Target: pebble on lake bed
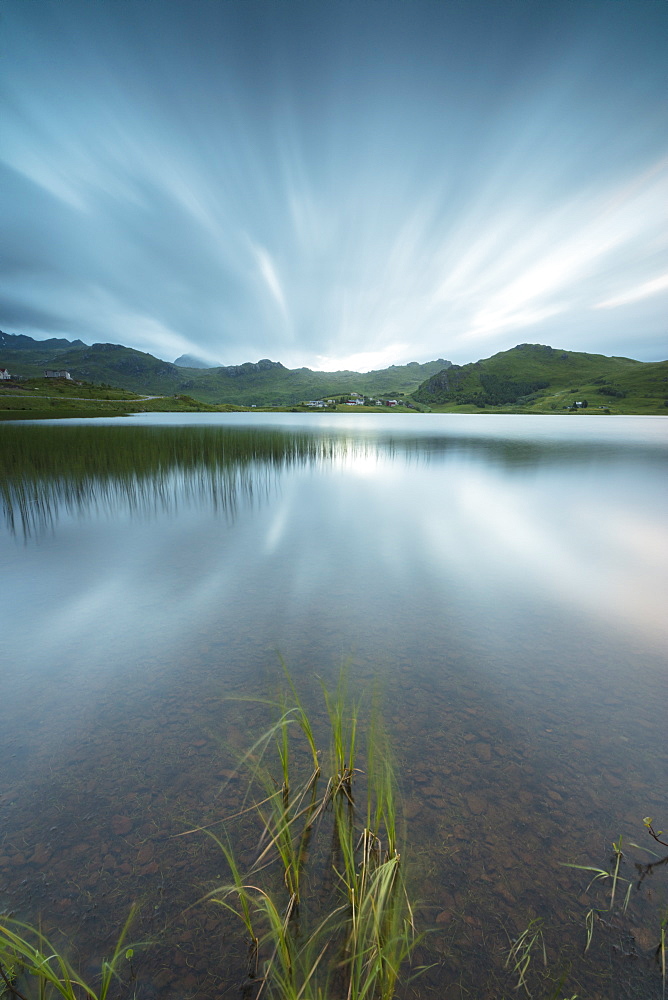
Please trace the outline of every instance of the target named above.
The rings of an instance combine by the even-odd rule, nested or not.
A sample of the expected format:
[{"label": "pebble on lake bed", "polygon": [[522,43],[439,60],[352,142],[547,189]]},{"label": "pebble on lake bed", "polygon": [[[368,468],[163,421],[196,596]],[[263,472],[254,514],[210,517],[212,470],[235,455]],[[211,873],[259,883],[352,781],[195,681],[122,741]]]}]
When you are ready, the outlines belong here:
[{"label": "pebble on lake bed", "polygon": [[132,830],[134,824],[132,818],[126,815],[118,814],[111,817],[111,827],[114,834],[119,835],[124,835],[128,833]]}]

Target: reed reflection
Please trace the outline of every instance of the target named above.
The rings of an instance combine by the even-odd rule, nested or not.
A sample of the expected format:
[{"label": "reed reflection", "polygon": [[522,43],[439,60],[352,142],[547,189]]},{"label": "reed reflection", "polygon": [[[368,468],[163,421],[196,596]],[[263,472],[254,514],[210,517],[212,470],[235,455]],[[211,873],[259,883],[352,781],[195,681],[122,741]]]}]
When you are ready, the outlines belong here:
[{"label": "reed reflection", "polygon": [[[371,428],[367,431],[311,427],[296,428],[184,426],[7,426],[3,428],[2,475],[0,482],[0,500],[4,524],[12,535],[28,539],[53,529],[62,516],[83,518],[93,513],[111,516],[122,509],[137,517],[147,518],[189,507],[208,509],[233,521],[240,510],[263,500],[276,489],[278,473],[297,466],[332,464],[372,476],[379,463],[400,459],[402,463],[430,464],[463,457],[517,475],[548,466],[613,463],[621,445],[596,441],[516,439],[478,435],[393,433]],[[652,446],[636,447],[633,452],[639,460]]]},{"label": "reed reflection", "polygon": [[11,534],[30,538],[54,527],[62,515],[83,517],[93,512],[111,515],[122,509],[137,517],[147,518],[189,507],[206,508],[233,521],[239,509],[261,501],[275,488],[275,473],[281,469],[331,457],[331,443],[311,436],[275,431],[246,431],[204,428],[128,428],[75,426],[9,428],[4,440],[5,476],[0,483],[3,520]]}]

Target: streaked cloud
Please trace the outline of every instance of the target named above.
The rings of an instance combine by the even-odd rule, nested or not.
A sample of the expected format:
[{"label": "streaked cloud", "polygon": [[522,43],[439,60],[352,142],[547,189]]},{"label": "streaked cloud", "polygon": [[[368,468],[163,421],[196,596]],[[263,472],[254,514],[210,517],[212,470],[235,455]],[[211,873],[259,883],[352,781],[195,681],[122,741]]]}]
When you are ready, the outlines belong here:
[{"label": "streaked cloud", "polygon": [[0,290],[0,327],[10,332],[121,342],[166,358],[191,353],[232,364],[267,356],[292,366],[365,368],[445,357],[462,364],[528,340],[569,348],[650,359],[668,355],[663,305],[668,257],[668,152],[662,96],[668,87],[668,7],[630,2],[551,5],[394,3],[388,0],[358,5],[243,2],[150,5],[137,0],[101,3],[8,0],[3,9],[4,51],[0,72],[6,111],[0,158],[0,202],[7,236]]},{"label": "streaked cloud", "polygon": [[664,274],[652,280],[645,282],[618,295],[597,304],[593,308],[602,309],[615,308],[619,306],[623,306],[658,294],[664,291],[668,290],[668,274]]},{"label": "streaked cloud", "polygon": [[253,246],[252,249],[257,261],[259,272],[270,294],[279,308],[284,319],[287,319],[288,313],[285,296],[277,271],[276,265],[271,256],[265,248]]}]

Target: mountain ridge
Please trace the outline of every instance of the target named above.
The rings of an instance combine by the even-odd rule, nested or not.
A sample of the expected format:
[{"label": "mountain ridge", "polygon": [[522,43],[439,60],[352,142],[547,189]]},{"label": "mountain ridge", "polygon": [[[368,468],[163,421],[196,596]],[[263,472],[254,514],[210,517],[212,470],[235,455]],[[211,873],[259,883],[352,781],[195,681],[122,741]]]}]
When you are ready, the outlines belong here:
[{"label": "mountain ridge", "polygon": [[552,412],[571,408],[582,402],[600,411],[623,413],[668,413],[668,362],[643,362],[633,359],[566,350],[540,344],[524,344],[465,365],[454,365],[442,358],[422,364],[414,362],[365,373],[351,371],[319,372],[306,368],[288,369],[281,362],[263,359],[238,365],[188,369],[118,344],[92,344],[55,338],[44,341],[0,332],[0,366],[25,377],[41,377],[45,368],[66,369],[77,379],[141,393],[169,396],[187,395],[204,404],[240,406],[297,406],[301,401],[341,396],[354,392],[373,397],[396,398],[438,412]]},{"label": "mountain ridge", "polygon": [[75,379],[112,385],[133,391],[168,395],[187,394],[207,403],[227,403],[239,405],[294,405],[303,400],[356,392],[372,395],[405,395],[418,388],[421,382],[452,363],[442,358],[422,364],[416,362],[365,373],[349,371],[317,372],[307,368],[288,369],[280,362],[267,359],[235,365],[206,368],[188,368],[158,359],[147,353],[110,343],[86,345],[79,341],[71,342],[54,338],[48,341],[37,341],[25,336],[0,332],[0,367],[5,367],[15,374],[28,377],[40,377],[45,368],[66,368]]}]

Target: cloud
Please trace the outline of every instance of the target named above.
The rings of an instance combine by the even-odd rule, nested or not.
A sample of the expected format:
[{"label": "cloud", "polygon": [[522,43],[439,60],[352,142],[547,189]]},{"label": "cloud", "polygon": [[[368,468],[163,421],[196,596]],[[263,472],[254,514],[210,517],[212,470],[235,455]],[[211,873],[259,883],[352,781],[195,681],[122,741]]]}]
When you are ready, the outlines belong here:
[{"label": "cloud", "polygon": [[472,6],[416,4],[385,17],[387,5],[198,5],[196,15],[177,4],[162,13],[157,33],[155,4],[93,5],[72,0],[69,5],[9,5],[5,14],[5,57],[0,69],[7,111],[0,161],[0,203],[7,234],[0,303],[0,326],[44,337],[70,329],[86,341],[114,340],[167,357],[176,351],[218,358],[228,365],[267,356],[294,365],[374,366],[443,357],[463,363],[524,341],[556,338],[559,346],[650,358],[666,354],[665,331],[657,305],[668,263],[668,161],[662,119],[668,71],[655,40],[668,25],[668,10],[635,9],[632,35],[621,7],[584,13],[575,5],[557,22],[544,11],[532,17],[521,5],[493,10],[494,38],[481,28]]},{"label": "cloud", "polygon": [[646,282],[645,282],[609,299],[595,304],[593,308],[600,309],[608,309],[626,305],[658,294],[668,289],[668,273]]},{"label": "cloud", "polygon": [[268,251],[264,248],[252,245],[252,249],[255,256],[260,274],[270,294],[279,308],[283,318],[287,321],[288,317],[288,313],[285,295],[277,271],[276,265]]}]

